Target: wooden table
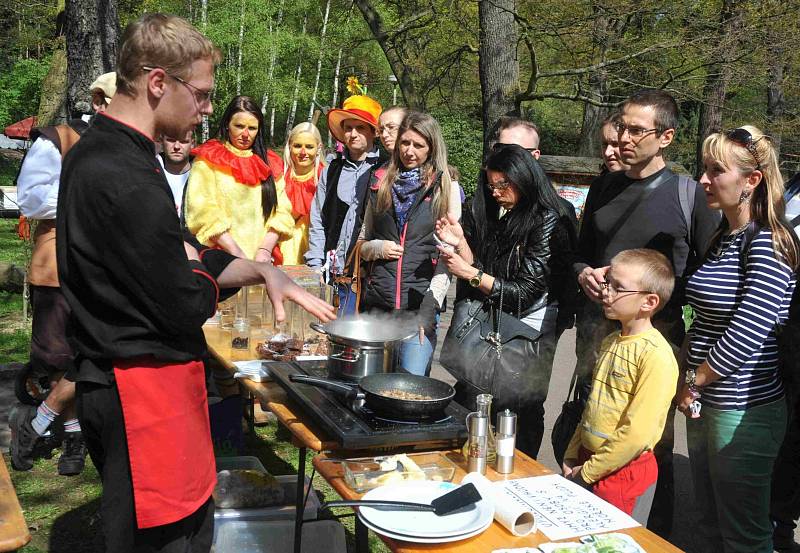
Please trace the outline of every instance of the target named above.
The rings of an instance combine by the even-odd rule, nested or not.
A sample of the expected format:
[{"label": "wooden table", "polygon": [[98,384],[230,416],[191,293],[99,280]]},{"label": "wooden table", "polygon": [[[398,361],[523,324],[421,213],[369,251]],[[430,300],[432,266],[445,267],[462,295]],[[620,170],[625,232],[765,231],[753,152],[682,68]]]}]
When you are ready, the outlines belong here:
[{"label": "wooden table", "polygon": [[[524,537],[516,537],[495,521],[486,531],[475,537],[460,541],[440,544],[419,544],[395,540],[384,536],[380,536],[393,552],[408,553],[427,551],[462,553],[473,552],[490,553],[493,549],[529,547],[552,541],[539,531]],[[345,484],[343,469],[341,463],[325,462],[326,454],[315,456],[313,463],[316,469],[344,499],[359,499],[363,494],[356,493]],[[552,474],[550,470],[517,449],[515,460],[514,472],[510,474],[499,474],[491,468],[487,469],[486,477],[493,481],[507,480]],[[642,526],[619,531],[632,536],[644,550],[650,553],[681,553],[679,549]],[[458,466],[453,482],[459,482],[466,474],[466,462],[460,451],[442,452]],[[576,541],[576,538],[564,541]]]},{"label": "wooden table", "polygon": [[8,471],[4,459],[0,455],[0,552],[16,551],[32,540]]},{"label": "wooden table", "polygon": [[[370,455],[366,451],[350,452],[341,450],[339,445],[311,422],[298,406],[289,398],[281,386],[271,381],[258,383],[245,379],[240,381],[241,385],[261,401],[292,434],[293,445],[299,448],[297,513],[295,535],[299,535],[305,501],[303,494],[305,475],[305,462],[308,449],[318,452],[336,451],[335,458],[352,456],[362,457]],[[379,536],[395,552],[410,552],[429,551],[461,553],[473,552],[490,553],[493,549],[532,546],[550,541],[540,532],[524,537],[515,537],[495,521],[485,532],[478,536],[465,540],[443,544],[414,544]],[[322,461],[329,456],[324,452],[313,459],[314,467],[344,499],[357,499],[362,496],[350,489],[344,482],[342,464]],[[506,475],[498,474],[490,467],[485,476],[494,481],[552,474],[550,470],[521,452],[517,450],[514,473]],[[679,549],[643,527],[620,531],[631,535],[648,553],[681,553]],[[206,335],[210,351],[223,365],[235,372],[235,367],[230,360],[230,337],[226,346],[219,330],[206,328]],[[356,516],[356,551],[368,552],[368,530]],[[458,466],[454,481],[460,482],[465,474],[466,463],[459,451],[448,451],[447,456]],[[297,552],[300,542],[296,537],[295,546]]]}]

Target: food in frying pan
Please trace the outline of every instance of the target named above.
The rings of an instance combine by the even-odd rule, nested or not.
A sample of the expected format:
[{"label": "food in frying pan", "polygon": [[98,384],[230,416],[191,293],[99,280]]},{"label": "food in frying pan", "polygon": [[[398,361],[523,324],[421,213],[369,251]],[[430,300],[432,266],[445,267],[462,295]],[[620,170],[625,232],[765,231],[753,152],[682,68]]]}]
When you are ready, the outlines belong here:
[{"label": "food in frying pan", "polygon": [[377,394],[382,396],[394,399],[405,400],[415,400],[419,401],[426,400],[430,400],[435,399],[428,395],[421,394],[402,390],[382,390]]}]

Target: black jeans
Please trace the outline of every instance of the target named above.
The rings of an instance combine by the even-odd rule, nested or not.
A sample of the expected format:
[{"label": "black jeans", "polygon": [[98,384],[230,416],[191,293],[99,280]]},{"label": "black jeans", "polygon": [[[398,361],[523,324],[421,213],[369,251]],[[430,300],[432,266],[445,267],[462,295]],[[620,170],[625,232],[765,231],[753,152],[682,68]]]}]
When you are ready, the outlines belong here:
[{"label": "black jeans", "polygon": [[795,398],[791,405],[789,422],[785,438],[773,468],[770,513],[771,517],[776,525],[776,535],[783,532],[787,537],[792,535],[797,521],[800,516],[800,394],[795,390],[793,394]]},{"label": "black jeans", "polygon": [[117,387],[113,384],[109,386],[86,382],[78,382],[76,388],[77,412],[84,438],[91,458],[100,475],[103,486],[101,509],[106,551],[112,553],[206,553],[210,551],[213,535],[214,505],[212,497],[193,514],[173,523],[146,529],[137,529],[134,505],[133,489],[123,415]]}]

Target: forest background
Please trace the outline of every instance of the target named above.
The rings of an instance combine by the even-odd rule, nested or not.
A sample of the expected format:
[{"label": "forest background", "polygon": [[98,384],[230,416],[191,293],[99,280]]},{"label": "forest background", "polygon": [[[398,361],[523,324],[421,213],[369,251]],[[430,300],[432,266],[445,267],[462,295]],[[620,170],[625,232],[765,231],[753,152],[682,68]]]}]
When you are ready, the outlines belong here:
[{"label": "forest background", "polygon": [[[88,84],[103,71],[113,70],[118,38],[128,21],[147,11],[165,11],[186,17],[209,36],[224,54],[213,98],[216,109],[208,124],[212,136],[223,108],[236,93],[251,95],[264,105],[267,138],[275,148],[282,145],[287,128],[312,116],[314,111],[342,103],[347,77],[354,76],[385,106],[399,103],[431,112],[442,122],[452,163],[460,169],[467,192],[474,190],[486,131],[502,113],[519,114],[540,126],[544,154],[597,156],[597,128],[604,117],[631,92],[644,87],[663,88],[676,96],[681,106],[681,121],[676,143],[669,151],[670,158],[696,174],[699,143],[710,132],[752,123],[766,130],[781,147],[782,168],[786,176],[800,169],[800,48],[796,48],[800,3],[771,0],[605,0],[269,0],[68,0],[5,0],[0,13],[0,128],[30,115],[38,115],[40,124],[59,121],[86,106]],[[325,117],[318,121],[325,136]]]}]

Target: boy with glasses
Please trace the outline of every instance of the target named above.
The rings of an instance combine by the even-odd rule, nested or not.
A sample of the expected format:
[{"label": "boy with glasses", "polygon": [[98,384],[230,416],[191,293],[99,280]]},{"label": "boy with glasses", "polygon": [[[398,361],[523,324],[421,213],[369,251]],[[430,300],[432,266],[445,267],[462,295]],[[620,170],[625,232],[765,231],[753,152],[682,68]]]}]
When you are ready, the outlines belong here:
[{"label": "boy with glasses", "polygon": [[[670,95],[660,90],[644,90],[634,94],[623,103],[616,125],[621,160],[628,165],[628,170],[609,173],[592,183],[587,198],[579,237],[578,258],[574,268],[587,300],[577,323],[578,339],[584,346],[584,353],[577,361],[583,373],[578,382],[582,397],[586,397],[590,383],[587,372],[595,363],[597,347],[604,336],[614,328],[614,324],[603,319],[601,306],[604,283],[610,260],[621,251],[637,248],[649,248],[659,251],[669,259],[676,277],[675,290],[671,300],[656,316],[653,323],[677,348],[682,342],[684,331],[682,316],[685,283],[692,267],[701,260],[719,221],[719,215],[708,208],[704,192],[693,180],[673,174],[666,165],[664,152],[673,141],[678,121],[678,106]],[[666,537],[671,530],[674,495],[672,476],[673,427],[670,415],[664,441],[656,450],[661,475],[649,529]]]},{"label": "boy with glasses", "polygon": [[600,285],[603,311],[606,317],[619,322],[622,330],[610,334],[603,340],[594,372],[591,393],[580,424],[568,446],[562,467],[563,476],[591,489],[597,495],[645,524],[648,517],[657,479],[658,469],[653,450],[663,431],[678,378],[678,368],[671,346],[653,325],[651,319],[668,302],[674,286],[674,275],[669,261],[660,253],[647,249],[622,251],[614,257]]}]

